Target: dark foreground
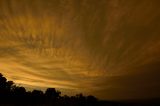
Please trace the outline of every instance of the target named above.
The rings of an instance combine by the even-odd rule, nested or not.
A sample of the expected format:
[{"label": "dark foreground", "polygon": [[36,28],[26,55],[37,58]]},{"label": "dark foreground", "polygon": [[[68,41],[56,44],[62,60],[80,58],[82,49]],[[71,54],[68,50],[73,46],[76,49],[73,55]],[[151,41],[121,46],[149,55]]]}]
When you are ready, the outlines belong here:
[{"label": "dark foreground", "polygon": [[7,80],[1,73],[0,75],[0,106],[160,106],[160,99],[154,99],[150,100],[126,102],[126,101],[121,102],[109,101],[102,101],[91,95],[87,96],[85,96],[82,94],[78,94],[74,96],[66,96],[68,95],[61,96],[61,92],[57,90],[54,88],[48,88],[45,92],[39,91],[41,90],[25,91],[27,90],[23,87],[16,86],[13,82],[14,81],[7,81]]},{"label": "dark foreground", "polygon": [[42,102],[40,101],[36,103],[37,102],[32,103],[34,102],[30,103],[32,102],[23,102],[19,100],[19,102],[12,102],[12,103],[8,101],[10,103],[5,102],[4,104],[4,102],[0,104],[0,106],[160,106],[160,102],[158,101],[151,101],[147,102],[149,101],[143,102],[117,102],[105,101],[91,102],[93,103],[79,101],[73,102],[73,100],[69,101],[68,100],[64,101],[59,100],[57,101]]}]

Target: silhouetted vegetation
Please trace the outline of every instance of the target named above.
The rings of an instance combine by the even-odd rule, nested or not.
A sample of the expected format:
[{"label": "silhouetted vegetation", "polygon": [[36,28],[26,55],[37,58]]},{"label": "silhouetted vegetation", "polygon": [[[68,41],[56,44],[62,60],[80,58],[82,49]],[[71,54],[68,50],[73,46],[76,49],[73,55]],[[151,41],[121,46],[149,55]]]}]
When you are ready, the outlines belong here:
[{"label": "silhouetted vegetation", "polygon": [[[132,103],[125,103],[106,101],[101,101],[99,100],[95,97],[91,95],[87,96],[85,96],[82,94],[78,94],[74,96],[66,96],[68,95],[61,96],[61,92],[57,90],[54,88],[47,88],[45,92],[44,92],[40,90],[26,91],[26,89],[25,88],[20,86],[16,86],[13,81],[7,81],[7,80],[1,73],[0,75],[0,106],[127,106],[125,105],[134,106],[140,106],[145,105],[150,106],[154,106],[159,102],[147,104],[139,103],[140,104]],[[157,106],[159,106],[158,104]]]}]

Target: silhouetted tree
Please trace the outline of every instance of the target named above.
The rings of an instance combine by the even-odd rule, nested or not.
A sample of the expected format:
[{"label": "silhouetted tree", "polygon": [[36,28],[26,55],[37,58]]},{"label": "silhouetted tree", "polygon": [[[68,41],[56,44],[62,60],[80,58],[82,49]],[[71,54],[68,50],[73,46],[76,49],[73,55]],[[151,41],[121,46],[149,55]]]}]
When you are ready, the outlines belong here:
[{"label": "silhouetted tree", "polygon": [[31,97],[29,98],[32,98],[32,102],[37,103],[42,103],[44,99],[44,93],[40,90],[33,90],[31,93]]},{"label": "silhouetted tree", "polygon": [[6,88],[7,86],[7,89],[11,90],[14,83],[13,81],[7,81]]},{"label": "silhouetted tree", "polygon": [[47,90],[45,92],[46,97],[51,99],[55,99],[59,97],[61,93],[60,91],[56,91],[56,89],[54,88],[47,88]]},{"label": "silhouetted tree", "polygon": [[43,91],[39,90],[27,91],[26,90],[24,87],[20,86],[16,86],[13,81],[7,81],[7,80],[0,72],[0,105],[6,103],[15,104],[15,106],[19,105],[22,106],[30,106],[35,105],[40,106],[43,104],[44,104],[43,106],[78,106],[96,106],[96,105],[98,102],[97,98],[96,98],[93,96],[87,96],[87,97],[82,94],[78,94],[75,96],[71,96],[71,97],[66,95],[62,96],[61,97],[61,92],[57,90],[54,88],[47,88],[44,94]]},{"label": "silhouetted tree", "polygon": [[6,88],[6,83],[7,79],[5,77],[4,78],[2,74],[0,74],[0,88],[2,89]]}]

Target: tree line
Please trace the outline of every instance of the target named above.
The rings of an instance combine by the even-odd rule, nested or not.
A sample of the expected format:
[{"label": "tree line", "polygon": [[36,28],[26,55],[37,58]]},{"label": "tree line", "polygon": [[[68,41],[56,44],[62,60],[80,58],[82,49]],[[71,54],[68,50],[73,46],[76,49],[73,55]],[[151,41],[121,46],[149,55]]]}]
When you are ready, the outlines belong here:
[{"label": "tree line", "polygon": [[24,87],[20,86],[18,86],[12,81],[8,81],[0,72],[0,106],[160,106],[160,99],[153,99],[145,101],[141,100],[139,101],[125,102],[107,101],[103,101],[98,99],[94,96],[90,95],[89,96],[85,96],[82,94],[78,94],[74,96],[70,96],[64,95],[62,96],[60,91],[55,89],[56,88],[47,88],[45,92],[38,90],[35,89],[31,91],[27,91]]},{"label": "tree line", "polygon": [[0,104],[7,104],[26,105],[28,106],[36,104],[47,106],[53,105],[54,106],[97,106],[98,102],[98,99],[95,97],[91,95],[87,96],[85,96],[82,94],[78,94],[74,96],[66,96],[68,95],[61,96],[61,92],[60,91],[55,89],[56,88],[47,88],[45,92],[44,92],[40,90],[26,91],[26,89],[25,88],[21,86],[17,86],[13,81],[8,81],[0,72]]}]

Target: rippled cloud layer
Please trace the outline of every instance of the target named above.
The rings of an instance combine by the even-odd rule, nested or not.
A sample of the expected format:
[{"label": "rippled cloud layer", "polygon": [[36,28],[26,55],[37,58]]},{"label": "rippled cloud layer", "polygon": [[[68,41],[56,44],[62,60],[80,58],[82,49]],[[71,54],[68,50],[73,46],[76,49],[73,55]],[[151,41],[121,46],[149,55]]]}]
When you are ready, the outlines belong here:
[{"label": "rippled cloud layer", "polygon": [[101,1],[93,0],[0,0],[0,72],[4,74],[9,79],[30,89],[36,88],[40,89],[44,89],[48,87],[55,87],[69,94],[73,94],[79,92],[83,92],[87,94],[92,94],[104,99],[121,99],[157,97],[160,87],[159,81],[160,69],[160,29],[160,12],[159,1],[155,0],[132,0],[128,1],[124,0],[99,0]]}]

